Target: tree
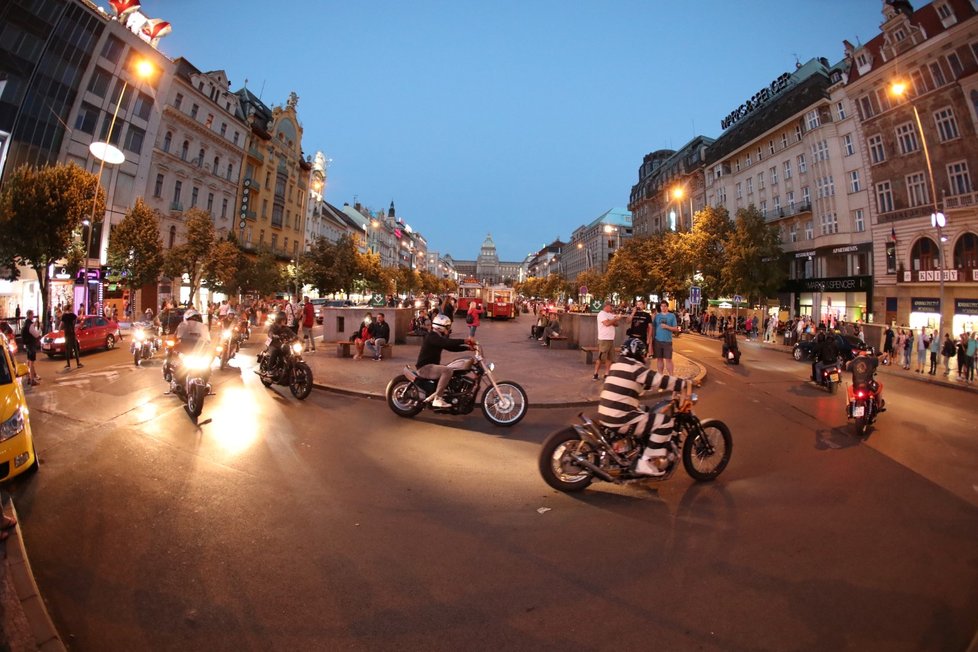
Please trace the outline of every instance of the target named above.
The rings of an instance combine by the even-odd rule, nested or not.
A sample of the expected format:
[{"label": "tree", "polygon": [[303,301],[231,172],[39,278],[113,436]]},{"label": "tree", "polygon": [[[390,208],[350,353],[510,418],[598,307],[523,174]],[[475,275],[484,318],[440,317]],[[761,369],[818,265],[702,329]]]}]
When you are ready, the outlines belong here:
[{"label": "tree", "polygon": [[195,306],[198,299],[197,295],[209,260],[215,245],[215,231],[210,215],[201,209],[193,208],[185,212],[187,234],[185,242],[170,249],[165,256],[163,271],[168,276],[178,278],[186,274],[189,280],[191,301]]},{"label": "tree", "polygon": [[344,235],[335,243],[320,237],[316,241],[307,255],[308,265],[305,275],[309,282],[323,294],[340,292],[352,289],[360,271],[360,260],[356,245],[352,238],[348,235]]},{"label": "tree", "polygon": [[239,272],[243,262],[244,256],[236,243],[229,238],[219,240],[215,242],[204,268],[203,279],[211,290],[223,293],[227,295],[233,294],[239,286],[238,281]]},{"label": "tree", "polygon": [[692,230],[687,234],[685,247],[694,262],[695,269],[702,277],[701,285],[704,297],[711,296],[717,297],[726,292],[723,270],[725,256],[724,247],[733,229],[733,223],[726,208],[709,206],[696,213]]},{"label": "tree", "polygon": [[261,297],[266,297],[281,289],[283,282],[283,270],[276,258],[270,251],[264,249],[259,251],[258,255],[253,260],[243,256],[236,277],[236,286],[247,292],[252,292]]},{"label": "tree", "polygon": [[129,289],[134,315],[141,311],[135,306],[135,293],[138,288],[157,282],[163,265],[163,245],[160,233],[160,214],[145,204],[142,198],[138,198],[135,204],[126,214],[122,221],[113,227],[110,234],[108,252],[108,263],[112,268],[120,273]]},{"label": "tree", "polygon": [[[34,269],[38,280],[44,315],[50,315],[50,278],[48,273],[49,267],[67,254],[84,220],[94,214],[97,223],[105,213],[105,195],[96,176],[73,164],[37,168],[25,165],[14,170],[6,180],[0,199],[0,257]],[[41,321],[47,325],[47,318]]]},{"label": "tree", "polygon": [[669,242],[669,236],[660,233],[644,238],[633,238],[622,244],[610,263],[606,276],[607,282],[607,291],[611,293],[616,292],[625,297],[644,296],[669,290],[675,286],[675,279],[671,278]]},{"label": "tree", "polygon": [[582,287],[586,287],[589,294],[594,297],[600,300],[606,297],[608,285],[605,275],[595,269],[590,269],[579,273],[575,280],[575,293]]},{"label": "tree", "polygon": [[779,230],[766,222],[763,215],[752,205],[745,209],[739,209],[736,214],[734,227],[724,246],[725,260],[723,270],[725,287],[728,291],[740,293],[751,299],[762,300],[776,293],[784,281],[785,271],[779,263],[782,253]]}]

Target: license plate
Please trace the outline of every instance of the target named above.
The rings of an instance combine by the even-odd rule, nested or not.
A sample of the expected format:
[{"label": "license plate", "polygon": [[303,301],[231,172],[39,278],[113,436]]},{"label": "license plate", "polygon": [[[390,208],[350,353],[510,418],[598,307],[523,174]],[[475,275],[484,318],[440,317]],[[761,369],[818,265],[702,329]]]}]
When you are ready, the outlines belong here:
[{"label": "license plate", "polygon": [[853,417],[856,418],[864,416],[865,412],[865,407],[861,405],[853,406]]},{"label": "license plate", "polygon": [[42,344],[42,349],[44,350],[48,350],[52,348],[51,344],[49,343],[46,343]]},{"label": "license plate", "polygon": [[838,373],[831,373],[830,376],[830,380],[833,382],[839,382],[840,378]]},{"label": "license plate", "polygon": [[267,338],[265,342],[265,347],[267,347],[271,344],[272,340],[271,338]]}]

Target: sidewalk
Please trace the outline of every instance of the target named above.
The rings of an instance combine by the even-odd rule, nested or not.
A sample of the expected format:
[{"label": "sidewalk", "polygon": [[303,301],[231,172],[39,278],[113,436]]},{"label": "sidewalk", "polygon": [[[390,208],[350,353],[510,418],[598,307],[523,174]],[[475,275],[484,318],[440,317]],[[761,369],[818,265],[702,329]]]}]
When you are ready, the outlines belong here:
[{"label": "sidewalk", "polygon": [[[475,336],[482,346],[485,358],[495,364],[494,377],[498,380],[509,380],[520,384],[527,393],[530,406],[552,408],[594,405],[598,401],[602,382],[593,380],[594,364],[585,364],[583,351],[542,347],[541,343],[528,337],[531,320],[525,317],[508,321],[485,321]],[[317,351],[303,353],[304,358],[312,369],[316,387],[342,393],[384,400],[387,383],[395,376],[401,374],[405,365],[413,365],[417,360],[421,337],[408,337],[408,344],[394,344],[393,358],[376,361],[368,359],[337,358],[336,347],[317,342]],[[673,354],[676,374],[700,384],[706,375],[705,368],[679,354]],[[469,330],[463,322],[456,320],[452,337],[464,338]],[[445,352],[442,359],[446,362],[463,355]],[[262,336],[256,332],[252,336],[252,347]]]}]

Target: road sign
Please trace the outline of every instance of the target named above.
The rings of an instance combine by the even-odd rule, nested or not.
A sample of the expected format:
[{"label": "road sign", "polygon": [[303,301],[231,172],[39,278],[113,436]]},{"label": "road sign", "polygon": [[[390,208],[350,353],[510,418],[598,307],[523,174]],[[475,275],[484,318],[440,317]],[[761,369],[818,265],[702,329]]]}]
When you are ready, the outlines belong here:
[{"label": "road sign", "polygon": [[693,304],[699,304],[701,300],[701,288],[698,286],[690,286],[690,302]]},{"label": "road sign", "polygon": [[596,299],[591,302],[590,307],[591,312],[600,312],[603,307],[603,302]]},{"label": "road sign", "polygon": [[739,295],[734,295],[733,299],[734,305],[739,304],[743,302],[743,298],[742,296],[738,294]]},{"label": "road sign", "polygon": [[383,295],[375,292],[372,296],[370,303],[372,307],[383,307],[386,305],[386,301]]},{"label": "road sign", "polygon": [[586,285],[582,285],[579,289],[579,295],[584,296],[588,295],[588,289]]}]

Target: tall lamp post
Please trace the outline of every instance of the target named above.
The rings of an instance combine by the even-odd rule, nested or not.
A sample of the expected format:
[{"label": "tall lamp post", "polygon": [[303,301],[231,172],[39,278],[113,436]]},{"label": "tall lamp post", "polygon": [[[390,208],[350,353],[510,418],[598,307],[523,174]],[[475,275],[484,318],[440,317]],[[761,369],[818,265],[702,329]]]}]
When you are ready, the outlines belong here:
[{"label": "tall lamp post", "polygon": [[[111,144],[114,128],[129,81],[123,78],[124,83],[119,95],[107,132],[105,142],[99,141],[93,141],[89,147],[91,154],[100,161],[98,173],[96,180],[96,192],[93,201],[91,216],[88,223],[83,273],[84,287],[84,304],[87,315],[89,307],[89,258],[96,215],[98,192],[105,164],[118,165],[125,161],[125,156],[121,150]],[[136,62],[134,72],[139,79],[147,79],[154,74],[156,68],[147,60],[141,59]]]},{"label": "tall lamp post", "polygon": [[[938,210],[937,192],[928,145],[918,110],[912,99],[908,99],[914,114],[916,124],[919,131],[930,183],[932,204],[931,224],[936,230],[937,236],[939,285],[940,289],[939,308],[937,327],[938,337],[941,333],[944,309],[944,266],[943,237],[942,230],[946,223],[945,215]],[[890,94],[901,99],[906,98],[909,85],[903,81],[896,81],[890,85]]]}]

